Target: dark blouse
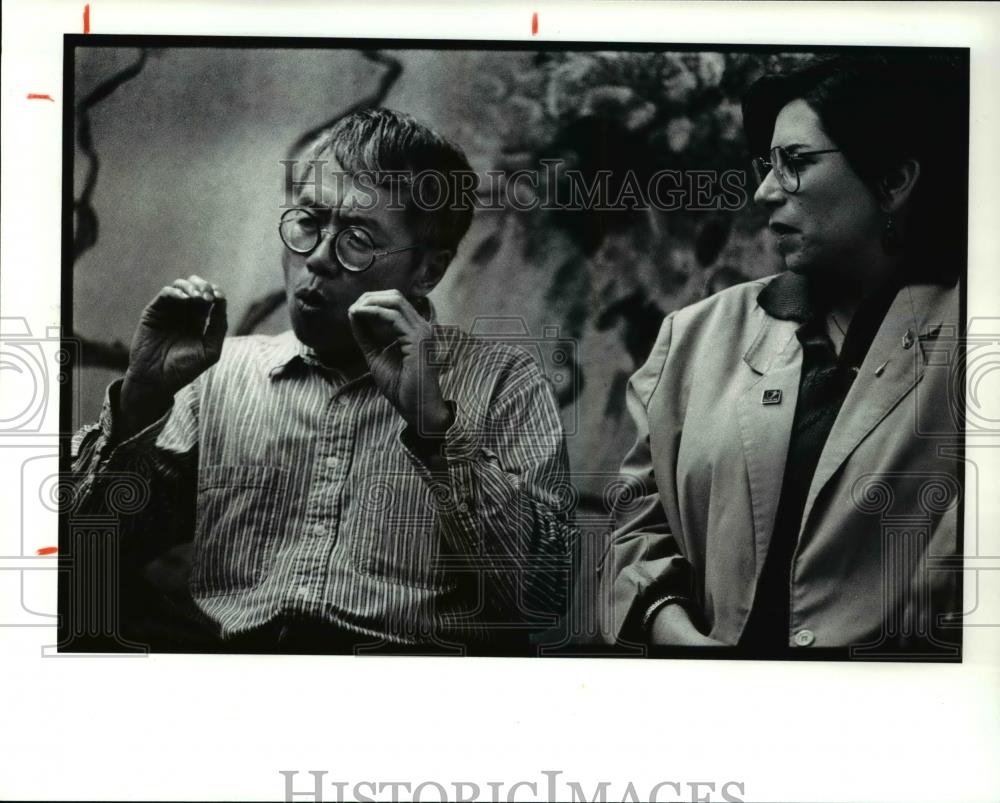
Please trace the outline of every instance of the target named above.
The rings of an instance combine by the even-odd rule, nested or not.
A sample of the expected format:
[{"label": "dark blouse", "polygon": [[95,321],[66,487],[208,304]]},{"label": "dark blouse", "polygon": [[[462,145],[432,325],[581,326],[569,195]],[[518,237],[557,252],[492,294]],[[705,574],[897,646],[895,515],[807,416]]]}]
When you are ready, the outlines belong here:
[{"label": "dark blouse", "polygon": [[826,331],[825,320],[828,310],[822,289],[801,275],[786,273],[767,285],[758,297],[758,304],[770,315],[778,319],[801,321],[796,334],[803,352],[799,389],[781,493],[772,537],[750,614],[739,644],[753,654],[770,655],[788,650],[791,572],[805,505],[813,475],[825,443],[840,409],[890,305],[901,286],[898,280],[889,281],[858,308],[850,324],[838,358]]}]

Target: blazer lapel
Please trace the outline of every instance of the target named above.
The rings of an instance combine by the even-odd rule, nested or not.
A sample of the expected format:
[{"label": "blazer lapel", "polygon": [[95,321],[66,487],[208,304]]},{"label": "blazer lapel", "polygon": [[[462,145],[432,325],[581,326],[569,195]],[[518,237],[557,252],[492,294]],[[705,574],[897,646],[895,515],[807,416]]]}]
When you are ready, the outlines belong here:
[{"label": "blazer lapel", "polygon": [[761,570],[773,529],[781,489],[798,392],[801,367],[801,353],[795,333],[800,324],[793,320],[781,320],[767,316],[760,332],[743,359],[758,376],[739,398],[737,408],[751,496],[757,574]]},{"label": "blazer lapel", "polygon": [[814,475],[802,518],[803,528],[819,494],[849,456],[899,402],[910,393],[923,376],[925,362],[921,344],[934,338],[952,316],[948,314],[947,295],[958,291],[931,285],[916,285],[902,288],[893,301],[877,333],[829,434]]}]

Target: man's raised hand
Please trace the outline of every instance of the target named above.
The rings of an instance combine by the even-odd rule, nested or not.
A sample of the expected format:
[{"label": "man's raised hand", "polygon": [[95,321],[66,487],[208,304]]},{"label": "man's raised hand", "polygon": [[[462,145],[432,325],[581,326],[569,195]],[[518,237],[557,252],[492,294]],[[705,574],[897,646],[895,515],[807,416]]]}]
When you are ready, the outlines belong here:
[{"label": "man's raised hand", "polygon": [[143,311],[131,343],[129,363],[120,397],[120,410],[123,420],[119,436],[127,436],[150,424],[170,407],[174,394],[218,361],[227,327],[226,300],[219,288],[196,275],[192,275],[187,279],[178,279],[162,289]]}]

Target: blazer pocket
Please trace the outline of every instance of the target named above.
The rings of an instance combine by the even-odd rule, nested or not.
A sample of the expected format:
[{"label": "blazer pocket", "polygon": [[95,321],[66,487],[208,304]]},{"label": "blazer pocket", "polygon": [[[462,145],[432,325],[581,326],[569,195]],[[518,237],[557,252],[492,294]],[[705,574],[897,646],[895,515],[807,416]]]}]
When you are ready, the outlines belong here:
[{"label": "blazer pocket", "polygon": [[191,591],[198,596],[214,596],[234,593],[251,588],[259,582],[276,549],[287,513],[289,475],[286,469],[270,466],[218,465],[203,467],[199,471],[194,563],[191,576]]}]

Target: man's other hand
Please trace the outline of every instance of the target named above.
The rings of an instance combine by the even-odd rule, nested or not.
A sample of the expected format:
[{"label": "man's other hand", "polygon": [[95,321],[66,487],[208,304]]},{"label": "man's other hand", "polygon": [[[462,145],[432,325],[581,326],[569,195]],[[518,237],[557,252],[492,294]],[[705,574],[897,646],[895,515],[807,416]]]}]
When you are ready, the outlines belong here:
[{"label": "man's other hand", "polygon": [[355,339],[365,358],[374,383],[419,436],[442,435],[451,424],[451,411],[442,396],[437,369],[429,364],[421,344],[433,338],[433,330],[429,322],[419,315],[410,302],[397,290],[365,292],[349,309],[349,316]]}]

